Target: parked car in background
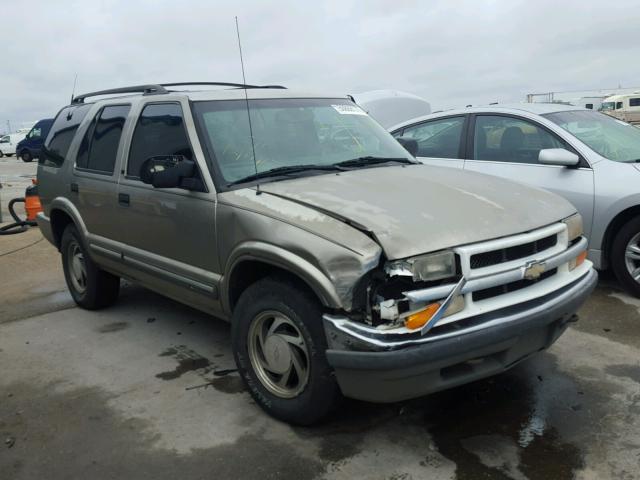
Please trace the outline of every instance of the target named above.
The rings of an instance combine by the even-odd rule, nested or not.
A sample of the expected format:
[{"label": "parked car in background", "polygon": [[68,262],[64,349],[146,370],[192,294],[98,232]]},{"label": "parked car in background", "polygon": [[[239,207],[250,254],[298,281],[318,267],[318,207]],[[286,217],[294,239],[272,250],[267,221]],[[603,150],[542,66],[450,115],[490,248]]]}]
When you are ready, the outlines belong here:
[{"label": "parked car in background", "polygon": [[24,162],[30,162],[35,158],[39,158],[43,144],[53,122],[53,119],[44,119],[37,122],[26,135],[25,138],[16,145],[16,152]]},{"label": "parked car in background", "polygon": [[632,124],[640,124],[640,92],[636,92],[633,94],[613,95],[605,99],[602,104],[601,111],[613,117]]},{"label": "parked car in background", "polygon": [[26,133],[13,133],[0,137],[0,157],[7,156],[12,157],[16,152],[16,146],[21,140],[25,138]]},{"label": "parked car in background", "polygon": [[499,105],[452,110],[407,121],[390,129],[394,136],[416,139],[418,146],[417,157],[426,164],[479,172],[511,179],[560,194],[574,204],[583,217],[586,235],[589,239],[589,257],[599,269],[612,268],[621,283],[636,296],[640,295],[640,130],[626,123],[598,112],[569,105],[527,103],[509,106]]},{"label": "parked car in background", "polygon": [[342,395],[369,401],[393,402],[456,386],[503,371],[552,344],[563,333],[598,280],[588,259],[581,217],[570,203],[554,194],[490,176],[422,165],[348,97],[306,94],[275,87],[241,86],[223,90],[175,91],[170,84],[126,88],[81,95],[60,111],[47,139],[38,168],[39,192],[44,210],[37,218],[42,234],[60,250],[67,285],[77,305],[93,310],[116,302],[121,276],[231,322],[231,345],[239,372],[257,404],[278,418],[298,424],[314,423],[332,411]]}]

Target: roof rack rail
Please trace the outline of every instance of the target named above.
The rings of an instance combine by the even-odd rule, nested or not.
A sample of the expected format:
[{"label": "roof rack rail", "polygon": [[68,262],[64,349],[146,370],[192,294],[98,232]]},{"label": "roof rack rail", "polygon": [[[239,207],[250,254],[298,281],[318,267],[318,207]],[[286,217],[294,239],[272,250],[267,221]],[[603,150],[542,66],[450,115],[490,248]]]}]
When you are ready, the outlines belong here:
[{"label": "roof rack rail", "polygon": [[160,86],[165,87],[187,86],[192,85],[201,85],[224,86],[233,87],[243,89],[286,89],[286,87],[279,85],[253,85],[236,83],[220,82],[180,82],[178,83],[172,83],[160,84]]},{"label": "roof rack rail", "polygon": [[89,97],[113,94],[140,93],[147,95],[166,94],[170,92],[164,87],[171,87],[195,85],[227,86],[242,89],[286,89],[286,87],[279,85],[252,85],[235,83],[221,82],[180,82],[176,83],[154,84],[142,85],[97,91],[75,96],[72,98],[72,104],[84,103],[84,100]]},{"label": "roof rack rail", "polygon": [[164,94],[169,93],[162,85],[154,84],[150,84],[148,85],[142,85],[118,88],[92,92],[80,95],[74,96],[72,100],[72,104],[83,103],[86,98],[91,97],[112,94],[141,93],[145,95]]}]

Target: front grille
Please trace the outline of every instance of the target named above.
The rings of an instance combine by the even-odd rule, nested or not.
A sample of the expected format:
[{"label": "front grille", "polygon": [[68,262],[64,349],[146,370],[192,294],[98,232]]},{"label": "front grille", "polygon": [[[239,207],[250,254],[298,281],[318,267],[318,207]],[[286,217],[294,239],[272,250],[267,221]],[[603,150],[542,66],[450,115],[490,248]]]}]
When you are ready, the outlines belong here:
[{"label": "front grille", "polygon": [[538,282],[548,278],[556,274],[558,269],[556,268],[542,273],[538,279],[532,280],[523,279],[510,283],[473,292],[472,297],[473,301],[479,301],[484,300],[515,291],[528,287]]},{"label": "front grille", "polygon": [[483,268],[523,258],[551,248],[557,244],[557,233],[556,234],[531,242],[501,249],[487,252],[479,253],[471,256],[470,261],[470,265],[472,269]]}]

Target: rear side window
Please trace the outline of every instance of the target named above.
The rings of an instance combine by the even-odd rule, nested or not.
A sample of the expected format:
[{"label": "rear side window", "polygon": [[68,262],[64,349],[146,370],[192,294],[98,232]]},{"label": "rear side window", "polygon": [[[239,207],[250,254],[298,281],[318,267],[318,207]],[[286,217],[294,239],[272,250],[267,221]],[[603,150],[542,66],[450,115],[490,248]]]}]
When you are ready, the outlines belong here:
[{"label": "rear side window", "polygon": [[140,168],[144,161],[151,157],[169,155],[182,155],[189,160],[193,160],[194,158],[185,129],[182,110],[179,104],[171,103],[164,104],[149,104],[143,109],[137,123],[133,136],[130,149],[127,170],[127,176],[135,178],[139,177]]},{"label": "rear side window", "polygon": [[130,105],[114,105],[104,107],[92,121],[84,135],[76,160],[76,168],[84,169],[100,173],[113,174],[117,152],[126,118],[130,109]]},{"label": "rear side window", "polygon": [[637,98],[631,98],[629,99],[629,103],[630,107],[639,107],[640,105],[640,97],[635,97]]},{"label": "rear side window", "polygon": [[421,157],[444,158],[459,158],[459,151],[461,138],[465,117],[461,116],[434,120],[410,127],[406,127],[403,132],[403,137],[407,137],[415,139],[418,144],[418,151],[416,156]]},{"label": "rear side window", "polygon": [[46,166],[61,167],[67,154],[72,141],[80,124],[91,107],[91,104],[77,106],[71,106],[67,107],[60,112],[56,118],[51,128],[40,157],[40,163]]}]

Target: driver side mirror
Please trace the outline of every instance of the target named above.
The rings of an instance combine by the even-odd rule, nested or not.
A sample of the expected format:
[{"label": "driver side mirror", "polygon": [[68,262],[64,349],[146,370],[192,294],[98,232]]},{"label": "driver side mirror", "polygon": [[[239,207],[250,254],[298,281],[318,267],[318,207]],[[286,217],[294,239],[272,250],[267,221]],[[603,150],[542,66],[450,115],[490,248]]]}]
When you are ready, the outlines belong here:
[{"label": "driver side mirror", "polygon": [[411,155],[415,157],[418,152],[418,144],[416,140],[412,138],[408,137],[397,137],[396,139]]},{"label": "driver side mirror", "polygon": [[168,155],[166,156],[157,156],[151,157],[144,161],[141,167],[139,176],[142,182],[146,184],[150,184],[155,188],[181,188],[189,190],[203,191],[202,182],[196,176],[196,170],[195,163],[187,159],[181,155]]},{"label": "driver side mirror", "polygon": [[552,149],[544,149],[540,150],[538,160],[541,164],[573,167],[577,166],[580,160],[579,156],[563,148],[556,148]]}]

